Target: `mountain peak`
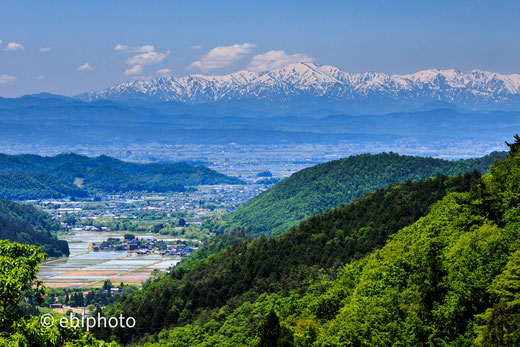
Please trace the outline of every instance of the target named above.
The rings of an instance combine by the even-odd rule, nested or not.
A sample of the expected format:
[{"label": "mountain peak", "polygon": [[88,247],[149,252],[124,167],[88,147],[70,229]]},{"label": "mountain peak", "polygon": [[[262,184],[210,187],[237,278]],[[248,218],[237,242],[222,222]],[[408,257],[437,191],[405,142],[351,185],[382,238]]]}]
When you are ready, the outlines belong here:
[{"label": "mountain peak", "polygon": [[282,70],[295,71],[300,72],[311,71],[315,71],[320,68],[319,67],[319,66],[313,63],[297,62],[296,63],[292,63],[285,66],[281,68]]},{"label": "mountain peak", "polygon": [[134,99],[143,100],[176,101],[191,104],[207,103],[220,101],[261,100],[275,100],[286,102],[296,98],[320,98],[335,102],[348,103],[363,101],[370,105],[372,99],[378,102],[401,103],[406,102],[420,104],[437,101],[461,105],[490,104],[517,102],[520,91],[520,74],[505,75],[477,70],[467,73],[452,69],[427,69],[412,74],[396,75],[375,72],[359,73],[347,73],[336,67],[308,62],[296,62],[277,69],[258,73],[254,71],[244,70],[221,76],[210,76],[199,74],[178,78],[171,77],[145,81],[137,81],[120,84],[101,91],[96,91],[78,95],[78,98],[89,101],[101,99],[116,100],[127,100]]}]

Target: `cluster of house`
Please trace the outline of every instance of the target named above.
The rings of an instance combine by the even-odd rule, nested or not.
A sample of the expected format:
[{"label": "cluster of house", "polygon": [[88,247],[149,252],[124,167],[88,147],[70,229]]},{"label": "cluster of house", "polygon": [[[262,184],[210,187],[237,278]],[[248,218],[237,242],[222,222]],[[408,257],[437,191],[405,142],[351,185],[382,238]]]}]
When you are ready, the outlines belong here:
[{"label": "cluster of house", "polygon": [[160,252],[161,255],[165,255],[186,257],[193,253],[196,249],[191,247],[187,247],[186,245],[180,244],[178,245],[167,245],[167,249]]},{"label": "cluster of house", "polygon": [[73,231],[99,231],[110,232],[111,230],[110,228],[106,227],[98,227],[86,225],[86,226],[77,227],[73,227],[64,222],[60,222],[61,225],[65,228],[71,229]]},{"label": "cluster of house", "polygon": [[117,244],[106,242],[102,242],[101,244],[92,246],[93,251],[121,251],[125,250],[130,251],[136,251],[135,255],[143,255],[157,253],[167,256],[167,255],[184,257],[189,255],[195,251],[196,248],[188,247],[184,244],[167,244],[151,237],[144,242],[135,239],[126,241],[125,242],[121,241]]}]

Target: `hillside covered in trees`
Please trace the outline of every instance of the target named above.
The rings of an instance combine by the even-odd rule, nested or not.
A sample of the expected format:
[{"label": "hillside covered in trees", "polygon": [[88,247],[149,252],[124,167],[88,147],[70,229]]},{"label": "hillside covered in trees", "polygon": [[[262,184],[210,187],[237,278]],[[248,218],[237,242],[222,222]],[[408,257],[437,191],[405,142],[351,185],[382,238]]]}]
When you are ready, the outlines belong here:
[{"label": "hillside covered in trees", "polygon": [[56,256],[69,255],[69,251],[68,242],[57,239],[56,233],[62,230],[61,226],[47,214],[38,210],[32,206],[28,206],[0,199],[0,239],[5,239],[24,244],[34,245],[40,247],[42,251],[50,256]]},{"label": "hillside covered in trees", "polygon": [[255,345],[260,346],[374,346],[401,345],[516,346],[520,340],[519,282],[520,242],[520,137],[517,137],[508,157],[497,162],[485,177],[475,173],[453,178],[440,177],[419,182],[393,186],[314,217],[274,239],[263,238],[240,243],[221,253],[173,270],[171,274],[109,308],[107,314],[133,314],[138,323],[135,329],[97,333],[114,334],[124,343],[141,339],[138,345],[161,346]]},{"label": "hillside covered in trees", "polygon": [[[302,295],[323,278],[333,279],[346,263],[360,259],[384,245],[388,238],[400,229],[413,223],[428,213],[430,205],[452,192],[468,192],[472,184],[480,180],[480,175],[477,171],[453,178],[442,176],[417,182],[410,182],[381,189],[351,203],[312,217],[277,238],[262,237],[252,241],[242,241],[215,255],[173,269],[171,275],[160,281],[152,284],[109,309],[107,314],[133,314],[138,324],[133,330],[124,329],[113,331],[124,344],[147,335],[160,333],[156,337],[167,336],[175,347],[199,343],[248,344],[254,337],[259,323],[269,306],[254,306],[267,295],[287,296]],[[172,331],[159,333],[161,329],[177,326]],[[153,336],[146,341],[155,341]]]},{"label": "hillside covered in trees", "polygon": [[410,180],[415,181],[443,174],[451,176],[462,174],[475,170],[486,173],[497,158],[505,157],[505,152],[495,152],[481,158],[453,161],[430,158],[398,155],[394,153],[384,153],[375,155],[363,154],[314,166],[297,172],[239,207],[236,211],[225,216],[220,220],[210,222],[205,227],[221,234],[240,228],[253,235],[264,234],[274,236],[282,233],[305,218],[361,197],[366,193],[397,183],[403,183]]},{"label": "hillside covered in trees", "polygon": [[70,196],[73,197],[88,197],[87,191],[63,180],[55,179],[39,173],[5,173],[0,175],[0,197],[9,200],[27,200],[39,198],[62,198]]},{"label": "hillside covered in trees", "polygon": [[36,155],[19,155],[15,156],[0,154],[0,198],[13,199],[25,199],[56,198],[69,196],[78,197],[84,197],[90,194],[136,191],[165,192],[172,191],[184,191],[186,186],[223,183],[235,184],[242,183],[239,179],[227,176],[205,167],[199,166],[194,167],[184,163],[162,163],[142,164],[126,162],[106,156],[92,158],[75,154],[64,154],[53,157],[44,157]]}]

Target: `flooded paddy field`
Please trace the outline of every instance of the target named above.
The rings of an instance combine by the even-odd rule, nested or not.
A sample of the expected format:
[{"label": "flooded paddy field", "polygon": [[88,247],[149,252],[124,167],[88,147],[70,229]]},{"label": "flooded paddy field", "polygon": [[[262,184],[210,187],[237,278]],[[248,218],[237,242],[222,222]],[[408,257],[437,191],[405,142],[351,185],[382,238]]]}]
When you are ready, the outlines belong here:
[{"label": "flooded paddy field", "polygon": [[[147,279],[151,277],[154,270],[165,270],[177,264],[181,258],[173,256],[164,256],[157,254],[141,255],[137,256],[134,252],[122,251],[92,251],[88,249],[91,242],[102,242],[111,237],[118,237],[122,238],[123,234],[111,232],[100,232],[82,231],[72,235],[65,235],[59,238],[69,241],[70,257],[55,259],[41,264],[38,279],[44,282],[47,287],[58,287],[77,288],[100,287],[106,279],[115,284],[122,283],[136,285],[142,285]],[[158,235],[153,235],[157,240],[172,240],[170,237],[162,238]]]}]

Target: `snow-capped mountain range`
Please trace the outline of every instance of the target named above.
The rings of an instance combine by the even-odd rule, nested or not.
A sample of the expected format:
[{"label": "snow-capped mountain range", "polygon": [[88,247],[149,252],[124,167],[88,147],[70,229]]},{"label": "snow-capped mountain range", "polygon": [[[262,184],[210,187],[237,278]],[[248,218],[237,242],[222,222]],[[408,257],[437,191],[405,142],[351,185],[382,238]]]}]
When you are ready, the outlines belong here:
[{"label": "snow-capped mountain range", "polygon": [[123,101],[128,100],[159,101],[175,101],[190,104],[242,101],[287,103],[293,101],[309,101],[316,104],[322,102],[349,105],[364,105],[364,107],[387,105],[422,105],[434,102],[448,103],[469,108],[517,108],[520,104],[520,74],[507,75],[477,70],[466,73],[454,70],[443,70],[431,69],[403,75],[392,75],[371,72],[363,73],[349,73],[332,66],[323,66],[311,63],[294,63],[279,69],[259,73],[245,70],[222,76],[208,76],[197,74],[179,78],[173,77],[134,81],[113,86],[101,91],[93,91],[78,95],[80,99],[88,101],[103,100]]}]

